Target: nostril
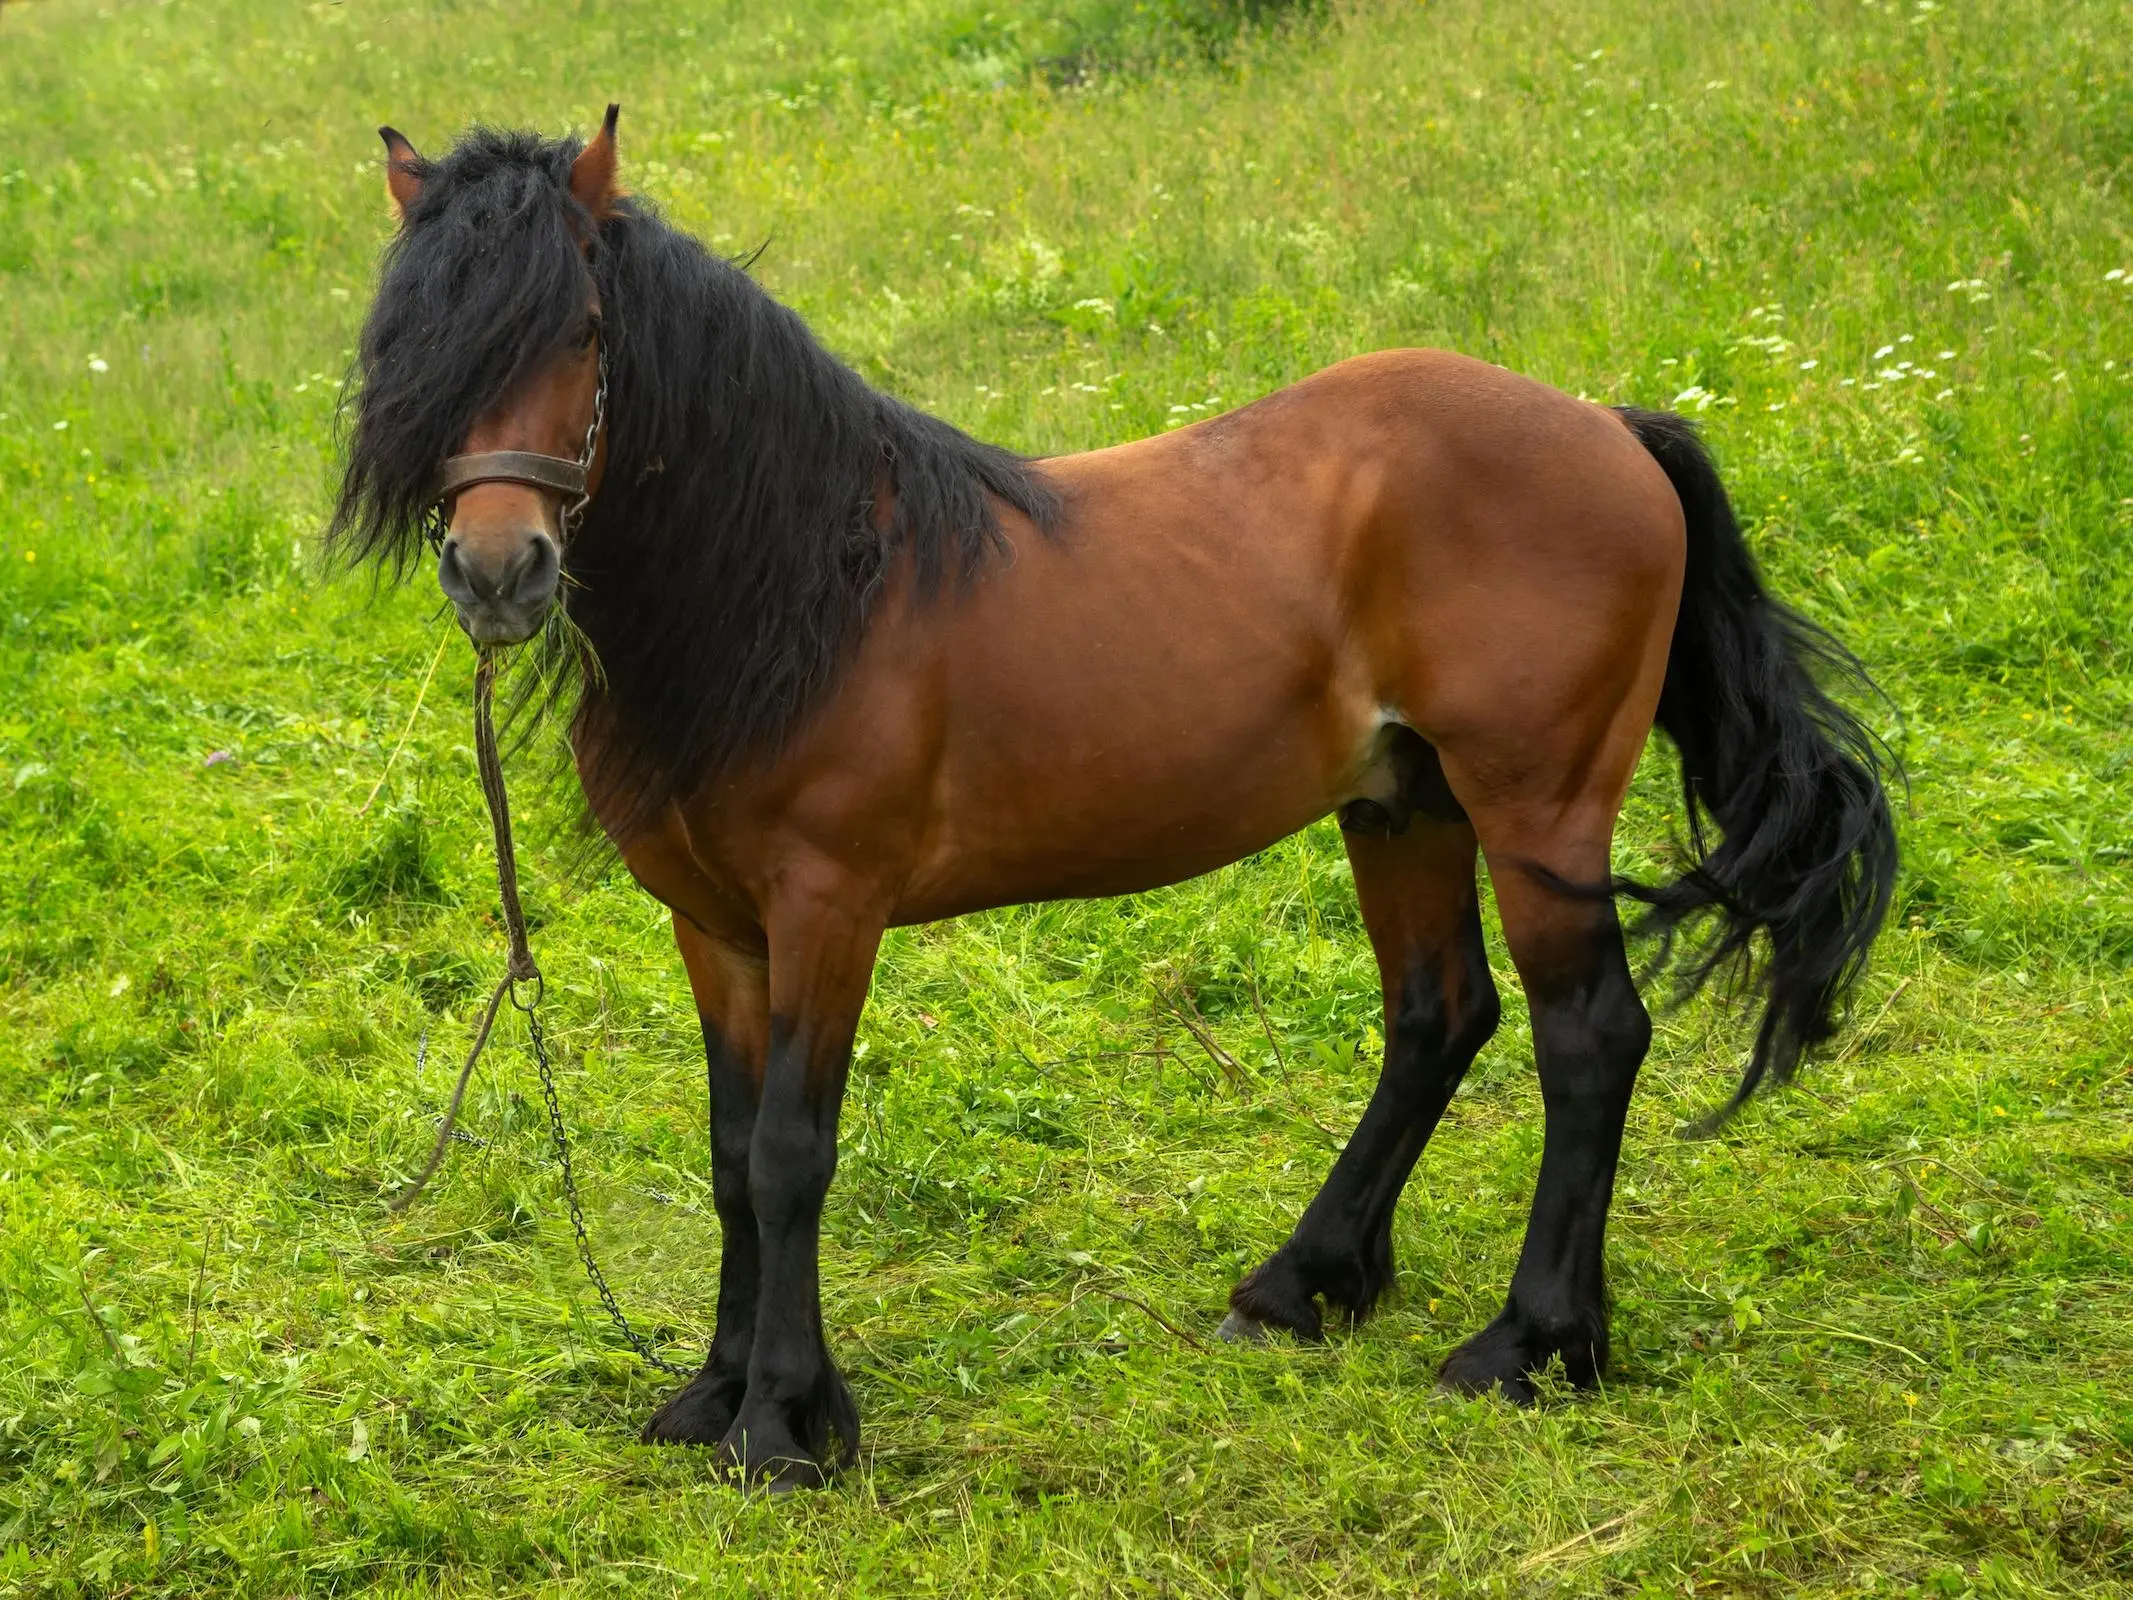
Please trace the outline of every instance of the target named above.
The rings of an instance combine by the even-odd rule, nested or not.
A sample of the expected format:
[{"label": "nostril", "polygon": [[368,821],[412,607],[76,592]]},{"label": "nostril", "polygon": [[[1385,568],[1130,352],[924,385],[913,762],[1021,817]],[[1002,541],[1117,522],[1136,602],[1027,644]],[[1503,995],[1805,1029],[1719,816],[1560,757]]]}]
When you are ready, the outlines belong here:
[{"label": "nostril", "polygon": [[472,604],[482,596],[462,556],[459,539],[448,536],[442,546],[438,560],[438,582],[445,595],[456,604],[465,605]]},{"label": "nostril", "polygon": [[529,550],[524,553],[501,587],[501,595],[522,605],[544,603],[554,590],[559,574],[559,554],[555,542],[543,533],[534,533]]}]

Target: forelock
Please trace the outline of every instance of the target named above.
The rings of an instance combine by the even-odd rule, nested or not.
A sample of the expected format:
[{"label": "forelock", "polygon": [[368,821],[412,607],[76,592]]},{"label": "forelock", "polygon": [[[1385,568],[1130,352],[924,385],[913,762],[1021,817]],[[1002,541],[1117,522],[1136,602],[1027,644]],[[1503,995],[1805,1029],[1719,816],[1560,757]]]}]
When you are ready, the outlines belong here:
[{"label": "forelock", "polygon": [[420,528],[437,471],[477,418],[566,341],[583,311],[586,270],[582,241],[596,237],[586,214],[568,192],[569,165],[581,146],[575,139],[547,141],[525,132],[475,129],[442,159],[421,165],[422,190],[384,258],[379,289],[361,335],[348,433],[348,465],[327,540],[357,559],[378,558],[401,568],[420,550]]}]

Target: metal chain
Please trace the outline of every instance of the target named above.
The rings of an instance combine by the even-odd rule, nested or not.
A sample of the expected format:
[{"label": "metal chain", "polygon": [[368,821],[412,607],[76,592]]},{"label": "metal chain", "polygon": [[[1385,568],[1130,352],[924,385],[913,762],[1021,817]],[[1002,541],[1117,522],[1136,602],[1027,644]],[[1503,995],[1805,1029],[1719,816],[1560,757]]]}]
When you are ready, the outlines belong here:
[{"label": "metal chain", "polygon": [[617,1302],[592,1251],[573,1168],[570,1143],[535,1003],[521,1001],[514,983],[511,1001],[525,1018],[548,1115],[564,1196],[581,1264],[609,1318],[627,1344],[645,1364],[675,1377],[692,1377],[692,1369],[665,1360],[656,1353],[649,1340],[637,1332]]},{"label": "metal chain", "polygon": [[[619,1306],[592,1252],[574,1171],[570,1143],[537,1009],[545,994],[545,980],[531,954],[518,892],[516,860],[502,770],[494,732],[492,709],[495,655],[486,649],[481,654],[476,677],[476,754],[494,832],[500,894],[510,946],[508,981],[511,1004],[524,1016],[547,1110],[565,1199],[580,1261],[606,1313],[627,1344],[646,1364],[672,1375],[688,1378],[690,1370],[659,1358],[648,1339],[637,1332]],[[521,998],[520,984],[531,983],[531,998]]]},{"label": "metal chain", "polygon": [[592,500],[589,477],[605,418],[609,394],[609,372],[606,340],[601,338],[597,350],[598,376],[593,413],[585,435],[577,465],[588,479],[588,486],[574,503],[561,511],[561,530],[566,543],[574,534]]},{"label": "metal chain", "polygon": [[[402,1210],[414,1200],[435,1173],[456,1133],[456,1118],[473,1071],[489,1039],[499,1001],[506,996],[525,1019],[549,1119],[552,1141],[579,1259],[607,1315],[628,1346],[647,1365],[676,1377],[689,1378],[694,1370],[662,1359],[623,1313],[592,1252],[573,1165],[571,1147],[537,1009],[545,994],[545,980],[533,957],[518,892],[517,869],[505,787],[493,724],[492,704],[496,657],[485,648],[478,659],[475,687],[475,739],[477,762],[494,835],[500,899],[509,945],[507,969],[488,1002],[473,1045],[453,1091],[428,1163],[411,1183],[387,1203],[390,1210]],[[530,985],[531,997],[521,997],[521,985]]]}]

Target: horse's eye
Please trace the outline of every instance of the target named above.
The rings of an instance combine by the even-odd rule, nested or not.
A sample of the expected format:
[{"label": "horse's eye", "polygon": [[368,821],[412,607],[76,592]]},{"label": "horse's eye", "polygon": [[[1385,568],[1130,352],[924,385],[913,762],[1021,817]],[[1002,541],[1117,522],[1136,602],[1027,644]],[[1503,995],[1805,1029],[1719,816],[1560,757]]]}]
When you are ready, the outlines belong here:
[{"label": "horse's eye", "polygon": [[578,348],[582,350],[591,347],[601,332],[601,320],[597,317],[589,317],[583,327],[578,343]]}]

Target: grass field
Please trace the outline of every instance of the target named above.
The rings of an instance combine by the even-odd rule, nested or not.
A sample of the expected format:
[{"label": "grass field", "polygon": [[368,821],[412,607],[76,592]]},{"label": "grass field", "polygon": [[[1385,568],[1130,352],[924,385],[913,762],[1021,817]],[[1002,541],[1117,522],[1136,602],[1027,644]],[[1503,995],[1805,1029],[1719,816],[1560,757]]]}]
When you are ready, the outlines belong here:
[{"label": "grass field", "polygon": [[[2133,30],[2110,0],[1325,6],[1062,0],[1029,21],[969,0],[341,3],[26,0],[0,12],[0,1594],[2100,1595],[2133,1593],[2133,818]],[[341,378],[387,224],[373,126],[389,119],[433,153],[469,120],[581,128],[617,97],[627,180],[755,270],[872,379],[980,434],[1040,453],[1111,443],[1245,400],[1342,356],[1400,342],[1450,345],[1597,398],[1680,407],[1704,421],[1775,586],[1856,646],[1890,694],[1875,718],[1910,767],[1904,885],[1853,1027],[1827,1060],[1709,1142],[1674,1137],[1731,1084],[1748,1029],[1718,1004],[1664,1013],[1633,1118],[1612,1239],[1617,1355],[1606,1390],[1526,1412],[1434,1394],[1435,1362],[1497,1309],[1518,1244],[1541,1130],[1521,1000],[1498,948],[1508,1015],[1407,1193],[1396,1302],[1321,1348],[1214,1346],[1227,1287],[1282,1239],[1368,1095],[1378,1046],[1375,977],[1329,825],[1206,880],[1131,901],[1024,909],[891,936],[866,1024],[827,1227],[825,1312],[869,1429],[862,1465],[827,1493],[771,1502],[722,1487],[705,1457],[633,1442],[666,1382],[621,1353],[577,1273],[527,1063],[507,1034],[431,1199],[390,1219],[379,1196],[418,1163],[500,941],[464,710],[471,666],[427,579],[385,594],[317,570]],[[553,735],[520,760],[521,839],[597,1240],[622,1298],[678,1357],[707,1336],[715,1255],[696,1030],[662,914],[613,870],[573,874],[568,805],[530,781]],[[1650,870],[1670,839],[1670,762],[1653,751],[1624,824],[1620,864]],[[1197,1011],[1233,1063],[1224,1071],[1179,1020]]]}]

